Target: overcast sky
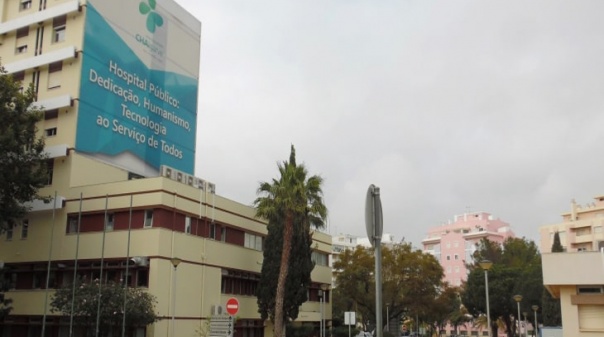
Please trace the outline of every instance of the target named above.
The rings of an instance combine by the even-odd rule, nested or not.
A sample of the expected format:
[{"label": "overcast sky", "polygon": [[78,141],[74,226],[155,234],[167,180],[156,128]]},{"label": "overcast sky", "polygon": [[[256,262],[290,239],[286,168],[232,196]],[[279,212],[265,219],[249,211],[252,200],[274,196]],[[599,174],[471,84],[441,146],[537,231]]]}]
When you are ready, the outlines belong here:
[{"label": "overcast sky", "polygon": [[560,214],[569,211],[571,198],[583,205],[604,193],[604,130],[604,1],[546,1],[310,0],[306,1],[242,0],[175,0],[202,21],[201,66],[198,119],[196,175],[216,183],[217,194],[251,206],[259,183],[278,176],[276,162],[288,159],[291,143],[296,146],[298,162],[304,162],[310,173],[324,177],[324,193],[329,211],[328,232],[366,236],[364,221],[365,194],[370,183],[380,187],[384,213],[384,231],[419,246],[428,229],[467,211],[485,211],[511,224],[516,235],[538,241],[538,227],[560,221]]}]

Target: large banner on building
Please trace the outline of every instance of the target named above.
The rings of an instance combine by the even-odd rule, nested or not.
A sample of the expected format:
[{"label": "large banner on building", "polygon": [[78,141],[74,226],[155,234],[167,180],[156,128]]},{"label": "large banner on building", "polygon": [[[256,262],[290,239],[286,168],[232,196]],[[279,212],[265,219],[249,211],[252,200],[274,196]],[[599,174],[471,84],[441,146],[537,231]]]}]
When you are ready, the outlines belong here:
[{"label": "large banner on building", "polygon": [[201,23],[171,0],[87,0],[76,143],[76,150],[83,152],[134,172],[145,175],[156,173],[161,165],[167,165],[193,175],[194,164],[199,68]]}]

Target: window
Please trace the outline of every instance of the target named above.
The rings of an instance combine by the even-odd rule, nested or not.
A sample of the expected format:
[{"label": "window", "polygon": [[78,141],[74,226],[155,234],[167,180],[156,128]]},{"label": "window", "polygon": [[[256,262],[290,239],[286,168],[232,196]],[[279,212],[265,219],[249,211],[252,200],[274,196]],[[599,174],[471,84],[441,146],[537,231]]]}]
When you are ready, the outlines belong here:
[{"label": "window", "polygon": [[66,20],[66,15],[62,15],[62,16],[54,18],[53,21],[53,41],[54,43],[61,42],[65,40]]},{"label": "window", "polygon": [[209,228],[209,238],[214,239],[215,239],[216,235],[216,226],[214,222],[211,222]]},{"label": "window", "polygon": [[33,289],[37,289],[44,288],[45,286],[46,274],[45,272],[37,271],[33,273],[33,282],[32,287]]},{"label": "window", "polygon": [[225,226],[222,226],[221,229],[221,236],[220,240],[223,242],[227,242],[226,241],[227,230]]},{"label": "window", "polygon": [[603,288],[604,287],[596,285],[590,286],[592,285],[587,285],[585,286],[577,286],[577,293],[580,294],[600,294],[604,293]]},{"label": "window", "polygon": [[326,254],[315,251],[313,251],[311,255],[311,260],[316,264],[314,265],[327,266],[327,256]]},{"label": "window", "polygon": [[144,176],[132,172],[128,172],[128,180],[130,180],[143,179],[144,177]]},{"label": "window", "polygon": [[21,0],[20,3],[19,10],[21,11],[26,10],[30,8],[31,8],[32,4],[32,0]]},{"label": "window", "polygon": [[25,219],[22,221],[21,238],[22,239],[27,239],[28,235],[29,224],[29,220]]},{"label": "window", "polygon": [[48,78],[48,89],[53,89],[61,87],[62,62],[56,62],[49,65]]},{"label": "window", "polygon": [[189,234],[191,233],[191,217],[187,216],[185,218],[185,232]]},{"label": "window", "polygon": [[105,223],[105,230],[108,231],[112,231],[114,228],[114,214],[112,213],[108,213],[106,214]]},{"label": "window", "polygon": [[69,216],[67,222],[69,223],[67,224],[68,228],[67,229],[68,233],[76,233],[78,229],[78,218],[75,216]]},{"label": "window", "polygon": [[63,27],[57,27],[54,29],[53,42],[61,42],[65,40],[65,26],[61,26]]},{"label": "window", "polygon": [[244,243],[244,247],[257,250],[262,252],[262,237],[260,236],[248,233],[245,233]]},{"label": "window", "polygon": [[6,240],[12,240],[13,236],[13,226],[8,225],[10,226],[9,227],[6,231]]},{"label": "window", "polygon": [[137,270],[137,274],[136,283],[137,287],[148,287],[149,273],[149,269],[145,269],[147,268],[143,269]]},{"label": "window", "polygon": [[53,110],[49,110],[45,111],[44,118],[44,120],[50,120],[58,118],[58,109],[51,109]]},{"label": "window", "polygon": [[459,260],[459,258],[458,254],[455,254],[454,256],[454,260]]},{"label": "window", "polygon": [[54,161],[53,159],[49,159],[48,161],[47,159],[47,185],[52,185],[53,180],[54,168]]},{"label": "window", "polygon": [[451,260],[450,259],[450,255],[447,255],[446,258],[447,261]]},{"label": "window", "polygon": [[[601,331],[604,327],[604,320],[601,318],[604,317],[604,306],[595,304],[583,304],[578,306],[578,323],[580,331]],[[592,335],[598,335],[596,332]]]},{"label": "window", "polygon": [[26,53],[28,48],[28,41],[29,27],[25,27],[18,29],[16,35],[16,48],[15,53],[18,54]]},{"label": "window", "polygon": [[153,210],[145,210],[144,221],[144,227],[147,228],[152,227],[153,225]]},{"label": "window", "polygon": [[47,137],[51,137],[56,135],[57,133],[57,128],[55,127],[51,128],[45,130],[45,134]]},{"label": "window", "polygon": [[15,272],[8,272],[7,276],[6,274],[5,277],[5,282],[7,283],[8,289],[16,289],[17,279],[17,275],[19,275]]}]

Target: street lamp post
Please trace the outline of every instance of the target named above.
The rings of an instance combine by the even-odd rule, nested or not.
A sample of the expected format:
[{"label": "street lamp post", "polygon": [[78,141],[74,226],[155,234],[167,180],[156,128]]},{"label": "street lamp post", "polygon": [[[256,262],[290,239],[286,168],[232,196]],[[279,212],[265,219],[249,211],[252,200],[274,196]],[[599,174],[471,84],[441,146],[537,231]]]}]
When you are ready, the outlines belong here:
[{"label": "street lamp post", "polygon": [[485,293],[486,297],[487,323],[488,336],[490,337],[491,335],[491,327],[489,301],[489,294],[488,275],[488,271],[492,266],[493,262],[486,260],[479,262],[480,267],[484,270],[485,280]]},{"label": "street lamp post", "polygon": [[319,335],[321,337],[323,337],[323,295],[324,297],[322,288],[321,290],[320,288],[318,291],[320,302],[320,325],[319,330],[320,328]]},{"label": "street lamp post", "polygon": [[386,318],[387,322],[386,331],[390,332],[389,331],[389,304],[386,304]]},{"label": "street lamp post", "polygon": [[533,332],[534,330],[534,336],[537,337],[538,328],[537,315],[537,311],[539,308],[540,307],[536,305],[532,305],[532,307],[531,307],[534,312],[534,327]]},{"label": "street lamp post", "polygon": [[175,317],[176,295],[176,273],[178,265],[181,263],[181,259],[177,258],[178,257],[174,257],[169,261],[172,263],[173,267],[173,271],[172,302],[172,313],[171,322],[172,320],[171,333],[172,337],[176,336],[175,335]]},{"label": "street lamp post", "polygon": [[518,317],[517,315],[518,327],[518,334],[521,335],[521,327],[520,322],[521,318],[520,313],[520,302],[521,302],[523,297],[520,295],[514,295],[513,298],[517,303]]},{"label": "street lamp post", "polygon": [[321,284],[320,289],[322,294],[321,299],[321,304],[320,302],[321,308],[321,324],[320,329],[321,329],[320,333],[321,337],[325,337],[326,325],[325,318],[325,309],[324,304],[326,301],[327,292],[330,288],[328,284]]}]

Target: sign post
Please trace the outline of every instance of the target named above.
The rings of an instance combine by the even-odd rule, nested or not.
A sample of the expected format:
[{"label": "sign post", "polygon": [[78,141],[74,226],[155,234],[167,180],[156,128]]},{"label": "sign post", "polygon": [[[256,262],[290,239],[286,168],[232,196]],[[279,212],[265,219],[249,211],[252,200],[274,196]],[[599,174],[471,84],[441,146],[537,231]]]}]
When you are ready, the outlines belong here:
[{"label": "sign post", "polygon": [[209,337],[233,337],[234,326],[235,322],[234,317],[238,312],[239,308],[239,301],[235,298],[229,298],[226,303],[226,313],[228,313],[227,317],[222,310],[222,306],[218,306],[219,310],[216,315],[213,314],[210,321],[210,330]]},{"label": "sign post", "polygon": [[375,275],[376,297],[376,320],[375,337],[383,337],[382,326],[382,301],[381,266],[382,262],[381,251],[381,240],[383,228],[383,220],[382,207],[380,195],[380,188],[372,184],[368,188],[366,199],[365,216],[367,234],[371,243],[375,250]]},{"label": "sign post", "polygon": [[351,325],[355,325],[356,323],[355,314],[357,313],[353,312],[345,312],[345,324],[349,326],[349,337],[351,337]]}]

